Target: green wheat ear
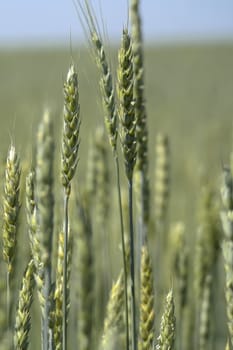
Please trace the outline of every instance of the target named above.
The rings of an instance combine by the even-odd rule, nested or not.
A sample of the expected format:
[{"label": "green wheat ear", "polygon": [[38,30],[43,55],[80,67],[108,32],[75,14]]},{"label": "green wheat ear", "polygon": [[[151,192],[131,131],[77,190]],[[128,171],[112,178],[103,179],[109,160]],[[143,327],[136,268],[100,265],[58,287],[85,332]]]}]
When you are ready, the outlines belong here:
[{"label": "green wheat ear", "polygon": [[75,173],[78,161],[79,140],[80,120],[79,90],[78,85],[78,77],[73,64],[71,66],[67,74],[67,78],[64,84],[64,123],[63,127],[62,150],[62,169],[61,171],[62,183],[66,191],[70,192],[70,183]]},{"label": "green wheat ear", "polygon": [[173,350],[174,348],[175,336],[175,326],[176,322],[175,317],[175,309],[173,297],[173,291],[171,290],[168,294],[166,298],[165,307],[164,312],[162,316],[160,328],[160,334],[158,338],[158,343],[156,347],[157,350]]},{"label": "green wheat ear", "polygon": [[16,152],[15,147],[12,145],[9,150],[7,158],[5,173],[4,193],[3,202],[3,231],[2,235],[3,239],[3,257],[7,264],[8,268],[8,273],[10,274],[13,272],[15,255],[17,227],[17,220],[19,212],[20,206],[19,198],[20,182],[20,177],[21,173],[19,159]]},{"label": "green wheat ear", "polygon": [[107,312],[104,323],[103,342],[103,346],[108,342],[110,337],[114,334],[118,336],[118,337],[123,334],[124,320],[124,281],[123,272],[121,271],[119,276],[117,280],[113,285],[111,290],[110,295],[109,301],[107,307]]},{"label": "green wheat ear", "polygon": [[140,299],[140,320],[139,343],[139,350],[146,350],[153,347],[152,346],[154,338],[154,326],[155,321],[154,302],[153,277],[152,267],[152,263],[147,246],[143,245],[141,252],[141,276]]},{"label": "green wheat ear", "polygon": [[135,107],[134,99],[133,94],[133,79],[134,75],[133,68],[133,59],[131,39],[126,29],[123,31],[121,47],[119,51],[118,58],[119,63],[118,72],[118,90],[119,108],[120,128],[120,132],[121,142],[124,159],[126,175],[128,179],[132,179],[133,171],[136,161],[136,134]]},{"label": "green wheat ear", "polygon": [[30,310],[33,299],[33,292],[35,284],[34,277],[34,263],[33,259],[31,259],[25,271],[22,282],[21,288],[19,294],[18,304],[16,314],[15,330],[14,339],[14,343],[15,349],[22,350],[26,350],[28,347],[29,341],[28,337],[31,326],[30,314]]}]

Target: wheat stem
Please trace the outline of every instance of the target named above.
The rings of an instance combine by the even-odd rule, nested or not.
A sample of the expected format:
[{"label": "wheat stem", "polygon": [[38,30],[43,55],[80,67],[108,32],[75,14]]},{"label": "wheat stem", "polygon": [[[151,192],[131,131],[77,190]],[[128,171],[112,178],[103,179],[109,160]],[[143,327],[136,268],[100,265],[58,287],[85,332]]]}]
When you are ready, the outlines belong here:
[{"label": "wheat stem", "polygon": [[128,184],[128,189],[129,211],[129,222],[130,244],[130,274],[131,302],[131,311],[132,315],[131,319],[132,335],[132,348],[133,350],[137,350],[137,339],[136,312],[136,308],[135,287],[135,272],[134,251],[134,237],[133,216],[133,185],[132,178],[130,178]]},{"label": "wheat stem", "polygon": [[64,197],[64,221],[63,225],[64,239],[64,251],[63,272],[64,275],[63,280],[63,304],[62,308],[63,312],[63,349],[67,349],[67,298],[67,287],[66,283],[67,279],[67,265],[68,245],[68,211],[69,195],[65,190]]},{"label": "wheat stem", "polygon": [[123,212],[122,208],[121,189],[120,180],[119,161],[118,156],[116,156],[115,159],[116,171],[117,177],[117,181],[118,201],[120,217],[121,237],[122,253],[123,261],[124,281],[124,294],[125,302],[126,332],[126,350],[129,350],[129,312],[128,303],[127,282],[127,278],[128,280],[127,273],[127,260],[125,242],[124,231]]}]

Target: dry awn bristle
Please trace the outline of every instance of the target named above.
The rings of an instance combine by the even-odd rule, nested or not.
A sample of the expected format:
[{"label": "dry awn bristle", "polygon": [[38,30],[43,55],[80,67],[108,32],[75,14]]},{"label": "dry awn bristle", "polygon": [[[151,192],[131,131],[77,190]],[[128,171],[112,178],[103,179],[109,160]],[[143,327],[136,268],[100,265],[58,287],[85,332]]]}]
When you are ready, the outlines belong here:
[{"label": "dry awn bristle", "polygon": [[80,119],[79,93],[78,88],[78,78],[77,74],[73,65],[72,64],[68,72],[66,81],[64,84],[64,122],[62,144],[62,183],[64,187],[69,194],[70,190],[70,183],[74,175],[77,166],[78,158],[79,141]]},{"label": "dry awn bristle", "polygon": [[16,153],[14,146],[11,146],[8,153],[5,174],[4,194],[3,201],[3,235],[2,233],[3,241],[3,257],[6,262],[8,266],[8,272],[11,273],[13,269],[13,265],[15,254],[16,242],[17,224],[17,220],[20,207],[19,199],[20,179],[21,170],[20,169],[19,159]]}]

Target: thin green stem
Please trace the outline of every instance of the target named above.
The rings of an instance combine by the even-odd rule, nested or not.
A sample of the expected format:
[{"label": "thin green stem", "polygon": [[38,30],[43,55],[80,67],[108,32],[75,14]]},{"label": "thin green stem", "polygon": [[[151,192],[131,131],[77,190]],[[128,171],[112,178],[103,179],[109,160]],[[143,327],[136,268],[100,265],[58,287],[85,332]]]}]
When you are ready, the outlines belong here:
[{"label": "thin green stem", "polygon": [[135,273],[134,252],[134,238],[133,217],[133,185],[132,176],[128,181],[128,189],[129,211],[129,221],[130,243],[130,277],[131,281],[130,285],[131,289],[131,316],[132,338],[132,350],[137,350],[137,341],[136,320],[136,313],[135,292]]},{"label": "thin green stem", "polygon": [[119,160],[117,154],[115,157],[115,161],[117,178],[118,199],[119,208],[120,216],[121,236],[122,246],[123,263],[124,277],[124,288],[125,304],[125,308],[126,328],[126,350],[129,350],[129,310],[128,306],[127,281],[127,261],[125,243],[124,233],[123,212],[122,208],[121,189],[120,181]]},{"label": "thin green stem", "polygon": [[62,307],[63,315],[63,338],[62,340],[63,348],[61,349],[66,350],[67,348],[67,266],[68,246],[68,226],[69,224],[68,219],[69,221],[68,215],[68,211],[69,195],[70,191],[65,188],[64,199],[64,221],[63,225],[64,235],[64,250],[63,271],[63,303]]},{"label": "thin green stem", "polygon": [[10,313],[10,273],[11,272],[7,271],[7,278],[6,282],[7,292],[7,306],[6,304],[7,308],[7,325],[9,332],[11,328],[11,322],[10,318],[11,320]]}]

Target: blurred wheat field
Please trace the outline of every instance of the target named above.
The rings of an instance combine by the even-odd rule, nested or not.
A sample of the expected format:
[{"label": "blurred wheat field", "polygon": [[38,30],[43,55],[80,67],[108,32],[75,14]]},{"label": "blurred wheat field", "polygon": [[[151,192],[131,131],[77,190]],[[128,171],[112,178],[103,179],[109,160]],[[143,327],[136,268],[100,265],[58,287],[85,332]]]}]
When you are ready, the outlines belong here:
[{"label": "blurred wheat field", "polygon": [[[213,279],[217,277],[212,298],[218,301],[213,309],[210,336],[203,330],[203,338],[208,338],[208,349],[225,349],[227,334],[224,287],[225,280],[222,256],[215,265],[220,247],[220,239],[214,236],[220,235],[220,180],[223,165],[229,165],[229,155],[233,148],[233,130],[232,126],[233,104],[233,44],[194,44],[175,46],[149,46],[145,48],[145,94],[148,117],[149,143],[149,175],[151,190],[151,222],[149,236],[149,250],[153,272],[146,252],[141,256],[146,265],[142,274],[149,274],[148,288],[151,293],[152,272],[155,286],[156,337],[159,333],[161,316],[165,305],[164,322],[166,322],[166,308],[172,308],[172,293],[168,291],[175,285],[175,310],[179,326],[177,337],[182,326],[180,310],[176,308],[179,292],[186,294],[175,278],[192,279],[195,274],[202,276],[203,298],[207,300],[202,309],[202,301],[198,299],[198,281],[195,292],[189,291],[189,298],[197,298],[201,321],[205,326],[201,312],[209,307],[208,291]],[[67,75],[67,69],[73,59],[78,72],[81,124],[78,170],[74,180],[71,198],[71,228],[82,242],[74,242],[73,267],[71,274],[71,299],[75,303],[71,306],[69,323],[76,326],[80,291],[73,287],[80,278],[79,272],[91,263],[92,258],[97,262],[94,271],[85,272],[88,278],[81,281],[90,289],[94,287],[89,283],[92,278],[98,280],[97,286],[99,307],[93,313],[95,327],[92,334],[92,346],[98,344],[103,327],[106,306],[111,286],[113,300],[122,300],[122,276],[117,280],[121,266],[121,254],[119,228],[119,221],[117,217],[117,192],[115,170],[107,137],[101,130],[104,124],[97,69],[87,48],[79,47],[71,52],[65,48],[7,49],[0,51],[0,86],[1,126],[0,131],[1,147],[0,152],[1,180],[4,176],[6,158],[11,142],[15,145],[21,160],[22,172],[20,200],[22,204],[19,220],[19,229],[17,262],[18,284],[21,280],[30,249],[26,227],[25,200],[25,178],[34,162],[35,142],[38,126],[42,119],[45,108],[49,109],[54,124],[55,156],[54,174],[55,182],[55,229],[54,246],[58,243],[62,222],[62,193],[59,175],[64,101],[62,88]],[[158,267],[154,200],[155,166],[161,152],[166,152],[166,141],[157,135],[167,135],[169,147],[169,187],[166,224],[166,247]],[[94,169],[99,175],[94,193],[91,205],[83,200],[83,189],[87,185],[90,168],[90,147],[94,147]],[[32,309],[32,326],[29,349],[39,349],[40,326],[38,298],[35,294]],[[213,276],[205,275],[193,262],[205,246],[214,266]],[[76,328],[68,328],[69,348],[82,348],[77,339]],[[117,55],[118,47],[108,48],[113,74],[116,79]],[[201,230],[213,233],[213,245],[217,252],[208,250],[209,240],[198,235]],[[127,207],[125,191],[127,185],[122,164],[121,175],[123,198],[123,208]],[[189,276],[183,270],[187,257],[178,254],[187,248],[184,240],[189,248]],[[137,203],[135,198],[135,226],[137,231]],[[54,253],[54,262],[59,256],[59,250]],[[194,242],[197,246],[197,253],[192,250]],[[89,250],[94,251],[94,257],[88,255]],[[230,206],[226,205],[223,210],[230,211]],[[141,268],[136,264],[137,274]],[[8,349],[1,344],[0,349]],[[4,192],[2,183],[0,193]],[[177,350],[179,345],[179,338],[176,344]],[[200,345],[194,349],[203,349]],[[138,250],[136,255],[139,261]]]},{"label": "blurred wheat field", "polygon": [[[217,45],[201,45],[169,47],[170,46],[145,48],[146,98],[148,114],[151,172],[154,166],[154,138],[157,132],[162,132],[169,135],[172,157],[172,182],[173,182],[171,203],[172,209],[170,215],[177,217],[174,213],[179,207],[179,217],[182,219],[191,213],[194,208],[186,205],[185,193],[189,192],[191,196],[195,196],[203,172],[208,171],[207,176],[213,179],[220,173],[221,163],[227,161],[228,152],[232,143],[232,118],[233,104],[231,93],[233,86],[233,46],[225,44]],[[0,52],[0,74],[2,78],[2,83],[0,89],[1,123],[0,136],[2,141],[1,156],[3,160],[12,138],[24,155],[26,151],[30,157],[31,151],[30,146],[45,106],[51,109],[52,115],[57,125],[61,124],[63,99],[62,92],[62,85],[67,67],[70,63],[70,51],[63,49],[49,50],[44,48],[36,50],[13,50]],[[79,69],[80,98],[82,119],[82,139],[80,147],[80,163],[78,177],[83,178],[85,169],[85,157],[81,154],[87,155],[88,138],[96,127],[103,124],[103,120],[98,85],[97,70],[92,61],[90,51],[80,47],[72,53]],[[116,62],[116,50],[111,50],[112,61]],[[179,192],[179,203],[173,201]]]}]

